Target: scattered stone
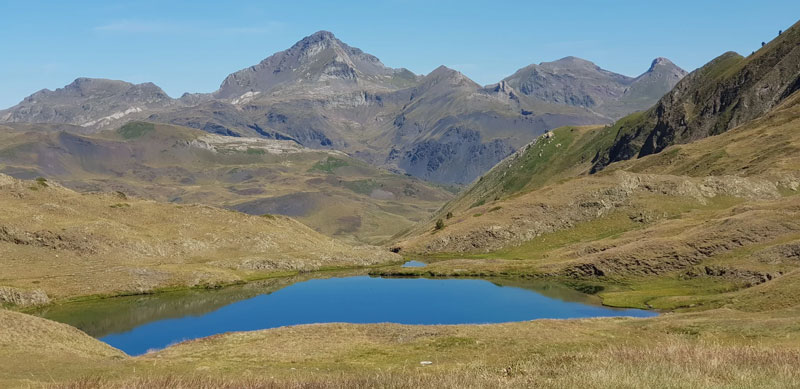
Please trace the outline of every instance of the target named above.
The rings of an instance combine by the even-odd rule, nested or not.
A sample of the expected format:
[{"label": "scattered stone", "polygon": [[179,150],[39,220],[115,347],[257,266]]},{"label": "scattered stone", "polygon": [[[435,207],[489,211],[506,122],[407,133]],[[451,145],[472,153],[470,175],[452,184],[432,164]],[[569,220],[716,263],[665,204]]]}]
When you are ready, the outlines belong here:
[{"label": "scattered stone", "polygon": [[422,361],[419,363],[423,366],[428,366],[433,364],[433,362],[431,361]]}]

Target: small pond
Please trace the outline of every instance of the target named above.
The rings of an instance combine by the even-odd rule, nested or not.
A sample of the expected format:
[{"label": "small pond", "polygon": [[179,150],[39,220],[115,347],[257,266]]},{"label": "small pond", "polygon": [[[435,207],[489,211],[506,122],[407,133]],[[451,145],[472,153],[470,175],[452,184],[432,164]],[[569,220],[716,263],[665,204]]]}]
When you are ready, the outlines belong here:
[{"label": "small pond", "polygon": [[598,299],[558,284],[512,280],[397,278],[380,278],[365,276],[349,276],[323,279],[277,279],[212,291],[188,291],[145,296],[134,296],[52,306],[40,312],[41,316],[70,324],[131,355],[138,355],[182,341],[232,331],[247,331],[299,324],[337,322],[360,323],[457,324],[495,323],[548,318],[557,319],[620,316],[648,317],[658,314],[651,311],[611,308],[598,305]]}]

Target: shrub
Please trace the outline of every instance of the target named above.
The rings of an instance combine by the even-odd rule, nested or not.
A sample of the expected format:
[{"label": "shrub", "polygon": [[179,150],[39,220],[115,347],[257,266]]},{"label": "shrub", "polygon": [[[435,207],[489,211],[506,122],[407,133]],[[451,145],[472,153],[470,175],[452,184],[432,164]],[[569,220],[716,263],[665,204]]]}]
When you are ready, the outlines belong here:
[{"label": "shrub", "polygon": [[453,217],[453,213],[452,212],[448,212],[446,215],[446,219],[451,219]]},{"label": "shrub", "polygon": [[445,224],[443,220],[442,219],[438,219],[436,222],[435,227],[436,230],[440,230],[444,228],[445,226]]}]

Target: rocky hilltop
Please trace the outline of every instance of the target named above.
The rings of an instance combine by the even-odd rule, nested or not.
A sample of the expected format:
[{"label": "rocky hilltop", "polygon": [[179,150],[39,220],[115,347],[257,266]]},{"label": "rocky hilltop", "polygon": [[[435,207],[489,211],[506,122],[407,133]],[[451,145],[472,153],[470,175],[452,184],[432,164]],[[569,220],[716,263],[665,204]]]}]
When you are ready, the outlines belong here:
[{"label": "rocky hilltop", "polygon": [[617,119],[629,113],[649,108],[687,74],[666,58],[656,58],[646,72],[635,78],[622,75],[605,70],[593,63],[576,57],[567,57],[556,61],[530,65],[519,70],[503,81],[523,94],[553,103],[584,107],[613,119]]},{"label": "rocky hilltop", "polygon": [[46,89],[37,92],[25,98],[22,102],[8,110],[0,111],[0,122],[57,123],[70,124],[96,130],[121,121],[144,116],[149,112],[173,106],[177,103],[160,88],[152,83],[134,84],[122,81],[102,79],[79,78],[70,84],[54,91]]}]

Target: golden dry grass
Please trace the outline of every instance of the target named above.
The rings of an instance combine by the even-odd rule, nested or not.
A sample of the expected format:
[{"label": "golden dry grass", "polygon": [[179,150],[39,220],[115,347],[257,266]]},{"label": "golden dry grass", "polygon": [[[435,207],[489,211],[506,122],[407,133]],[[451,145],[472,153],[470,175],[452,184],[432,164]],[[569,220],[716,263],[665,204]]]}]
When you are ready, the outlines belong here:
[{"label": "golden dry grass", "polygon": [[400,260],[399,256],[377,247],[348,245],[322,235],[287,217],[261,217],[200,205],[185,206],[126,198],[113,194],[80,194],[48,181],[20,181],[0,174],[0,214],[4,215],[0,221],[0,285],[13,287],[23,291],[40,290],[57,299],[100,294],[140,293],[168,287],[206,286],[240,282],[277,273],[317,270],[321,268],[371,265]]},{"label": "golden dry grass", "polygon": [[[275,387],[310,388],[534,387],[557,388],[581,387],[596,388],[620,387],[711,388],[788,388],[800,385],[800,329],[797,325],[798,310],[794,309],[762,313],[721,310],[699,313],[667,315],[650,319],[617,319],[549,320],[491,325],[431,326],[327,324],[299,326],[252,332],[227,334],[183,343],[158,352],[134,358],[116,358],[114,354],[94,357],[89,364],[73,365],[55,358],[71,355],[44,344],[41,354],[50,354],[49,366],[72,366],[69,370],[36,368],[30,359],[39,356],[29,351],[17,354],[18,365],[0,366],[0,385],[11,386],[40,385],[61,388],[142,388],[146,387],[215,388],[271,388]],[[63,326],[38,318],[29,318],[43,326]],[[53,342],[52,331],[42,331],[43,339]],[[425,360],[434,362],[429,366],[419,365]],[[7,360],[12,357],[5,352],[1,359]]]}]

